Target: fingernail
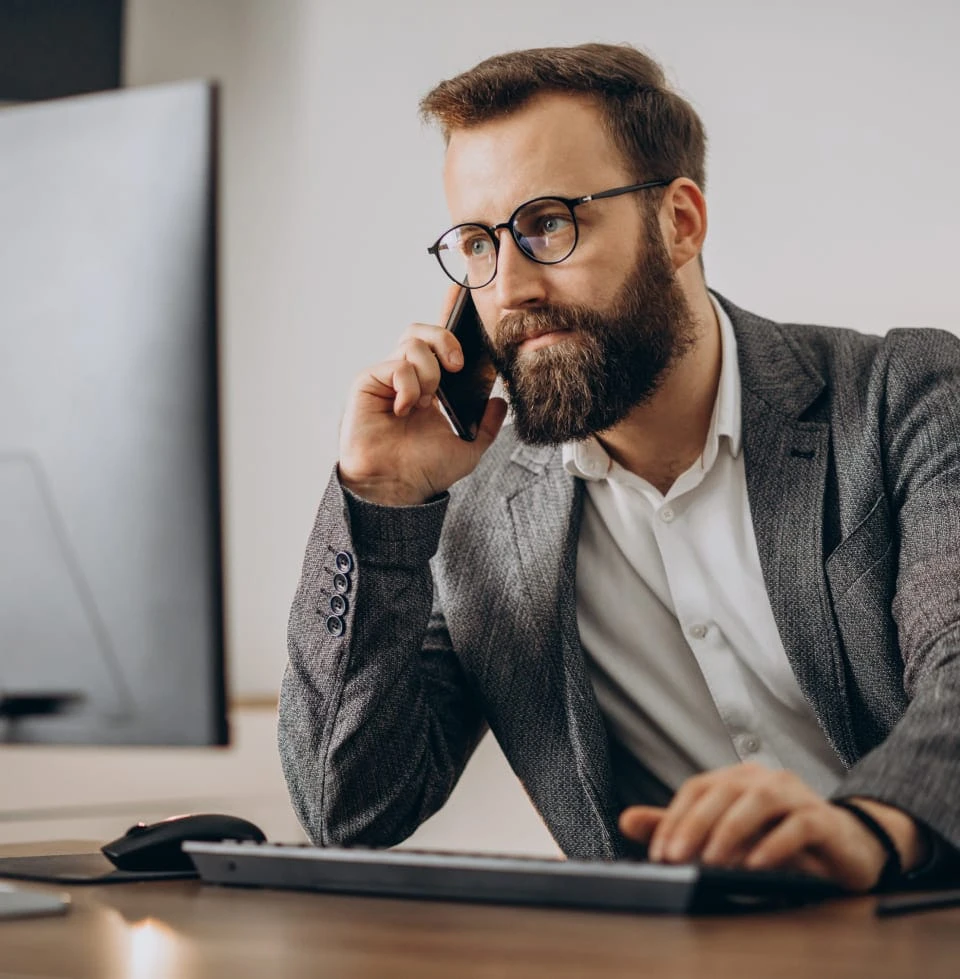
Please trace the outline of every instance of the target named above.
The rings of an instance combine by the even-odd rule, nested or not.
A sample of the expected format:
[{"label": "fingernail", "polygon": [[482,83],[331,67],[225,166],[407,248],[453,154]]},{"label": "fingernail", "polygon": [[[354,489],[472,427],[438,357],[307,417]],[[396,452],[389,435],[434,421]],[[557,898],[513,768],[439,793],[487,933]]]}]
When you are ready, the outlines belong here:
[{"label": "fingernail", "polygon": [[669,859],[676,861],[683,861],[686,857],[686,845],[685,841],[681,839],[677,839],[672,842],[667,852]]},{"label": "fingernail", "polygon": [[462,365],[463,361],[462,355],[460,351],[454,351],[450,353],[448,360],[450,364],[458,367]]},{"label": "fingernail", "polygon": [[651,860],[658,862],[661,860],[662,856],[663,847],[661,842],[658,840],[651,844],[648,850],[648,855]]}]

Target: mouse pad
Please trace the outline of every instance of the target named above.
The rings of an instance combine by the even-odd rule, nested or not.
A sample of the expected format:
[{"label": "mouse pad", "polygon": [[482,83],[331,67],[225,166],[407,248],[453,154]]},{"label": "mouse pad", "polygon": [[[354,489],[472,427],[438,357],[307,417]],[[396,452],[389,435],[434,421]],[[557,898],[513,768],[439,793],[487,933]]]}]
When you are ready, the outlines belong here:
[{"label": "mouse pad", "polygon": [[164,871],[120,871],[103,854],[95,852],[78,854],[13,857],[0,858],[0,878],[9,878],[42,883],[83,884],[126,883],[141,881],[196,878],[199,874],[194,870]]}]

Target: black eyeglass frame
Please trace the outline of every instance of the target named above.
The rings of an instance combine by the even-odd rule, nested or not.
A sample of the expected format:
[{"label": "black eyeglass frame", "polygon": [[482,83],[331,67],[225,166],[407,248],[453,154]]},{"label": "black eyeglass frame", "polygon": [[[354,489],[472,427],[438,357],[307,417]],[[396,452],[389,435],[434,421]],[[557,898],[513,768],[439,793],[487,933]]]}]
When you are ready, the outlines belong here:
[{"label": "black eyeglass frame", "polygon": [[[500,246],[499,230],[507,229],[521,253],[536,264],[553,265],[566,261],[574,252],[579,241],[579,225],[576,219],[575,208],[595,200],[612,198],[643,190],[669,186],[677,177],[666,179],[660,179],[628,185],[574,198],[566,198],[553,195],[546,195],[528,200],[517,206],[507,221],[489,227],[478,222],[465,222],[449,228],[427,249],[428,253],[434,255],[445,275],[457,284],[469,289],[483,288],[491,283],[497,275]],[[524,208],[542,201],[558,201],[569,209],[574,225],[574,239],[570,249],[562,258],[553,260],[541,260],[532,255],[522,244],[520,235],[514,225],[517,216]],[[447,270],[439,254],[439,245],[446,236],[461,227],[475,227],[484,230],[494,243],[495,259],[492,276],[481,285],[471,285],[458,279]]]}]

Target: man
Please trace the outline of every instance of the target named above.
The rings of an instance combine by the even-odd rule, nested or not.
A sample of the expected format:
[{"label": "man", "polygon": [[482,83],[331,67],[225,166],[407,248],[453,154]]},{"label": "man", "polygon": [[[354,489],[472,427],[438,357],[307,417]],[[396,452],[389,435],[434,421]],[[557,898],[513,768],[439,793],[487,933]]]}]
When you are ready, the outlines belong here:
[{"label": "man", "polygon": [[453,225],[435,249],[451,279],[469,284],[511,404],[514,423],[501,430],[507,405],[492,398],[474,443],[455,438],[435,402],[440,369],[460,370],[460,345],[439,326],[413,324],[392,356],[357,377],[342,424],[339,463],[323,497],[292,612],[280,721],[280,746],[294,805],[315,841],[394,845],[444,803],[488,724],[559,845],[570,857],[610,859],[648,843],[650,859],[807,870],[861,892],[933,866],[960,843],[960,343],[937,331],[896,331],[884,339],[831,328],[772,324],[707,291],[700,255],[706,232],[703,126],[690,106],[667,88],[658,65],[628,46],[589,45],[505,54],[436,87],[422,107],[446,135],[445,188]]}]

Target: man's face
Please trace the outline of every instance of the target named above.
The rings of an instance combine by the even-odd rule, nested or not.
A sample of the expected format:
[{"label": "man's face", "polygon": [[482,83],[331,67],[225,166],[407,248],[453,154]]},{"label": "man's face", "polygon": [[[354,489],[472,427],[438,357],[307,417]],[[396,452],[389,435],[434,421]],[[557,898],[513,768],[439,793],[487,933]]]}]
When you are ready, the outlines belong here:
[{"label": "man's face", "polygon": [[[587,203],[575,209],[581,237],[571,257],[556,266],[540,265],[523,256],[507,232],[502,232],[496,279],[472,293],[511,401],[518,438],[533,444],[554,444],[610,429],[655,392],[666,373],[692,342],[692,318],[662,242],[656,215],[639,206],[635,195]],[[636,182],[638,175],[632,172],[604,130],[599,110],[589,100],[563,95],[541,96],[510,116],[451,134],[444,177],[453,222],[478,221],[491,226],[506,220],[519,203],[544,195],[574,197]]]}]

